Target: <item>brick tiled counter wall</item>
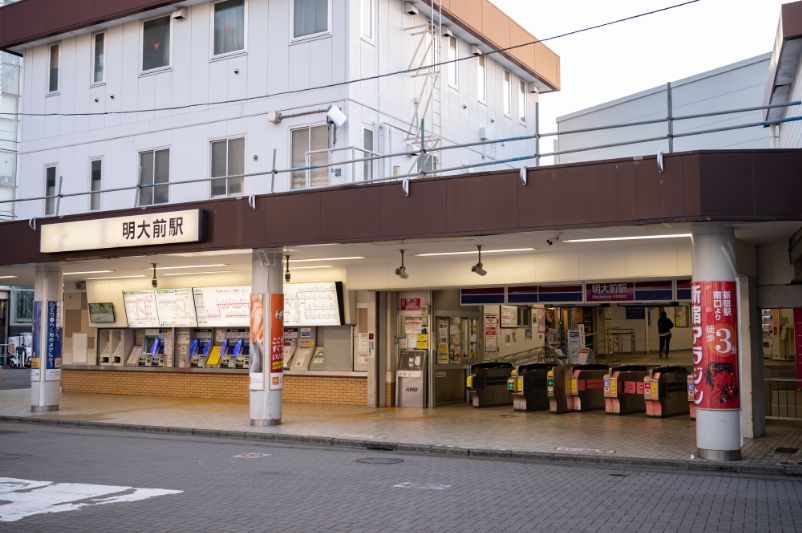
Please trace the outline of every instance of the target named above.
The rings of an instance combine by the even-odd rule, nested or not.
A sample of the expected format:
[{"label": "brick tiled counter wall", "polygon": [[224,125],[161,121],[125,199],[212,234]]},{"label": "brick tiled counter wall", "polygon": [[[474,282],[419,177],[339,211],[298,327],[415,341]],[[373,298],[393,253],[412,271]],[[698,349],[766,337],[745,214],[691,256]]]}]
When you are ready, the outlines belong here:
[{"label": "brick tiled counter wall", "polygon": [[386,407],[395,407],[395,382],[388,382],[384,385],[386,385]]},{"label": "brick tiled counter wall", "polygon": [[[62,369],[62,392],[77,392],[107,394],[238,400],[249,400],[248,374],[231,374],[160,372]],[[348,405],[367,405],[367,377],[295,376],[285,375],[283,401],[297,403],[318,403]]]}]

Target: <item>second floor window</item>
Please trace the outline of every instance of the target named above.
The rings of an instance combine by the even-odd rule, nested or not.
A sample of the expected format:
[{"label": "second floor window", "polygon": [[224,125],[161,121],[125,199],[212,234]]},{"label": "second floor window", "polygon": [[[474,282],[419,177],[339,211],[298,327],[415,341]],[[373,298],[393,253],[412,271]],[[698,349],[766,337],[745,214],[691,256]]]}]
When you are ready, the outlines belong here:
[{"label": "second floor window", "polygon": [[293,39],[299,39],[329,32],[329,22],[330,0],[291,0],[293,12]]},{"label": "second floor window", "polygon": [[456,87],[458,86],[458,64],[456,61],[458,59],[458,55],[457,40],[455,36],[449,37],[448,57],[448,61],[455,61],[455,62],[448,64],[448,81],[449,85]]},{"label": "second floor window", "polygon": [[146,72],[170,66],[171,16],[166,16],[150,20],[143,22],[143,43],[142,72]]},{"label": "second floor window", "polygon": [[[328,164],[328,128],[326,125],[307,127],[291,130],[291,168],[302,168],[307,166],[324,164]],[[291,183],[291,189],[301,189],[328,185],[328,167],[316,169],[292,172]],[[310,151],[316,151],[310,155],[307,161],[306,154]]]},{"label": "second floor window", "polygon": [[214,4],[214,32],[213,55],[216,56],[243,51],[245,50],[245,0],[225,0]]},{"label": "second floor window", "polygon": [[104,81],[105,69],[105,33],[99,33],[94,35],[93,46],[93,83],[101,83]]},{"label": "second floor window", "polygon": [[524,80],[520,80],[519,83],[519,119],[522,124],[526,124],[526,83]]},{"label": "second floor window", "polygon": [[487,94],[486,58],[481,54],[478,58],[478,77],[477,81],[478,87],[478,100],[481,102],[486,102]]},{"label": "second floor window", "polygon": [[373,30],[372,26],[373,22],[373,6],[374,0],[362,0],[362,36],[367,39],[372,40],[373,38]]},{"label": "second floor window", "polygon": [[[56,196],[56,173],[57,169],[56,166],[46,167],[45,186],[45,196]],[[45,204],[45,215],[48,216],[55,215],[56,211],[56,198],[47,198]]]},{"label": "second floor window", "polygon": [[[241,175],[245,173],[245,138],[226,140],[211,142],[211,178],[223,177],[224,179],[216,179],[211,181],[211,197],[242,195],[244,191],[244,179]],[[227,176],[241,176],[232,178],[225,178]]]},{"label": "second floor window", "polygon": [[59,91],[59,74],[60,52],[60,44],[55,44],[50,47],[49,68],[49,93],[55,93]]},{"label": "second floor window", "polygon": [[100,209],[101,197],[101,193],[94,193],[94,191],[101,191],[102,173],[102,160],[92,160],[90,164],[91,165],[90,186],[93,192],[90,196],[90,210],[94,211]]},{"label": "second floor window", "polygon": [[511,116],[511,76],[510,72],[505,70],[503,74],[503,111],[506,116]]},{"label": "second floor window", "polygon": [[[163,149],[161,150],[149,151],[140,153],[140,185],[164,184],[169,182],[170,158],[170,153],[169,149]],[[169,185],[157,185],[152,187],[140,188],[139,206],[143,206],[169,203]]]}]

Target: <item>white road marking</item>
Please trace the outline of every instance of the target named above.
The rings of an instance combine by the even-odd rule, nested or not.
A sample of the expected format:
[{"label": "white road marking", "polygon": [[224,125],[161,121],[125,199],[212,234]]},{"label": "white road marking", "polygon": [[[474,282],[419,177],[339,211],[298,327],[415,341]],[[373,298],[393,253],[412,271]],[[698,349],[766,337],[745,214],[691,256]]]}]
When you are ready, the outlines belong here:
[{"label": "white road marking", "polygon": [[[73,483],[55,483],[48,481],[38,481],[9,478],[0,478],[0,501],[11,502],[0,505],[0,521],[5,522],[17,521],[23,518],[39,514],[74,511],[86,506],[138,501],[162,495],[183,493],[183,491],[160,489],[134,489],[133,493],[114,496],[114,494],[131,490],[133,487],[121,486],[113,486]],[[85,499],[93,499],[88,503],[74,503]],[[106,498],[99,498],[103,496],[111,496]]]}]

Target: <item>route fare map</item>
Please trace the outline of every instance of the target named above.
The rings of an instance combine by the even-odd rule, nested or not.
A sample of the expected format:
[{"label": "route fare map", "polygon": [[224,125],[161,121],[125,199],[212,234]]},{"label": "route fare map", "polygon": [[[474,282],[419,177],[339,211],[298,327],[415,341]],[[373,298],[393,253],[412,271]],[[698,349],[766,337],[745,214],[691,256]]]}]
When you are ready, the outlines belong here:
[{"label": "route fare map", "polygon": [[335,282],[323,282],[319,283],[297,284],[284,284],[284,323],[286,327],[297,326],[318,326],[341,325],[337,288]]},{"label": "route fare map", "polygon": [[160,323],[160,327],[197,327],[197,321],[192,289],[159,289],[155,291],[156,293],[156,305]]},{"label": "route fare map", "polygon": [[193,288],[198,327],[250,327],[250,286],[238,287]]},{"label": "route fare map", "polygon": [[128,326],[132,328],[136,328],[159,327],[159,318],[157,313],[155,295],[153,290],[146,290],[142,291],[123,291],[124,305],[127,317]]}]

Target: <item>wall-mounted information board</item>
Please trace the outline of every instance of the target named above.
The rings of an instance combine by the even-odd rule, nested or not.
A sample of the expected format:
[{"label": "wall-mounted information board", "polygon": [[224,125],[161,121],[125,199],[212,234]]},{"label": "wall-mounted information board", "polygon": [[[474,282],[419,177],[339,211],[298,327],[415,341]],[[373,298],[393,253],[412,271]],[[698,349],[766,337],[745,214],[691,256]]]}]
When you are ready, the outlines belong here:
[{"label": "wall-mounted information board", "polygon": [[195,306],[192,289],[157,289],[155,292],[156,300],[156,304],[160,327],[197,327],[197,322]]},{"label": "wall-mounted information board", "polygon": [[323,282],[319,283],[286,284],[283,286],[284,294],[284,323],[286,327],[301,326],[337,326],[342,325],[343,311],[343,293],[342,282]]},{"label": "wall-mounted information board", "polygon": [[250,300],[251,286],[238,287],[193,288],[198,327],[250,327]]},{"label": "wall-mounted information board", "polygon": [[143,291],[123,291],[124,305],[127,317],[128,325],[133,328],[159,327],[159,319],[156,304],[155,291],[151,290],[145,290]]}]

